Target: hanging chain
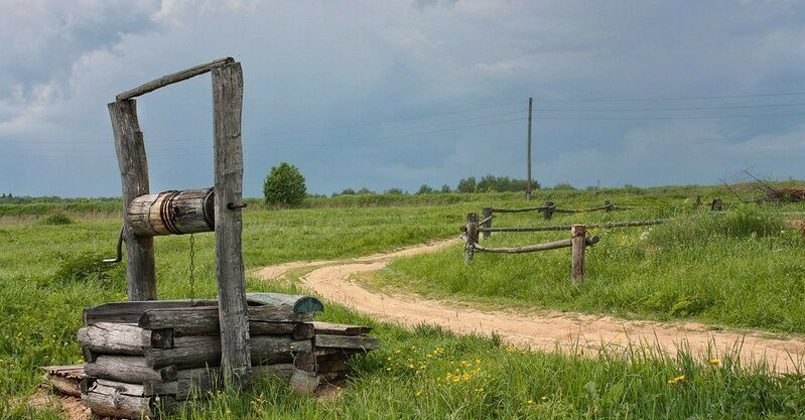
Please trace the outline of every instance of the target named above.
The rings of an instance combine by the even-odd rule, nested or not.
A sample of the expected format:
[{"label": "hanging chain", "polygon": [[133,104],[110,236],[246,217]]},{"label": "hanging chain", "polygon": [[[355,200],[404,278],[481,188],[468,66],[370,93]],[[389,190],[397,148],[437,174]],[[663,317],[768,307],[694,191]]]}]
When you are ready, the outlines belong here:
[{"label": "hanging chain", "polygon": [[190,253],[189,273],[190,289],[191,303],[195,298],[195,292],[194,288],[195,284],[195,274],[194,276],[195,268],[195,264],[194,259],[195,255],[194,246],[194,236],[191,232],[190,237]]}]

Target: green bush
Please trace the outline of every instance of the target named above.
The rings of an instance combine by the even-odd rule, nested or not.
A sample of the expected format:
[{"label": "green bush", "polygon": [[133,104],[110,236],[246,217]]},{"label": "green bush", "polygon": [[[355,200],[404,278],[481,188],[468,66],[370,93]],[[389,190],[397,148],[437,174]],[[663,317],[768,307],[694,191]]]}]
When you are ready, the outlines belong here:
[{"label": "green bush", "polygon": [[106,285],[115,284],[123,282],[123,272],[121,264],[112,264],[103,262],[104,256],[96,253],[89,252],[85,252],[76,256],[64,258],[59,265],[54,275],[54,283],[59,284],[65,284],[79,282],[87,282]]},{"label": "green bush", "polygon": [[74,221],[68,216],[60,211],[57,211],[45,218],[42,222],[47,225],[65,225],[74,223]]},{"label": "green bush", "polygon": [[290,207],[300,207],[306,196],[306,192],[305,179],[297,167],[282,161],[278,166],[272,167],[270,172],[265,180],[263,189],[266,204],[275,206]]}]

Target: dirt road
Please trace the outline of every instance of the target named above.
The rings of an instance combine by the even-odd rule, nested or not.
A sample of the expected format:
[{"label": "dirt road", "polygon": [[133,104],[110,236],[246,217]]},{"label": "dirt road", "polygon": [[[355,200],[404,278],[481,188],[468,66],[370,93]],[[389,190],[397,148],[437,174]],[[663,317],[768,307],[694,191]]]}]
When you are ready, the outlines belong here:
[{"label": "dirt road", "polygon": [[258,271],[256,275],[267,279],[279,277],[291,269],[314,268],[301,281],[317,294],[329,300],[340,303],[381,320],[412,326],[423,323],[437,325],[461,334],[475,333],[489,335],[494,331],[509,343],[531,349],[544,350],[582,351],[586,354],[594,354],[604,346],[610,349],[623,349],[630,343],[648,343],[673,354],[681,343],[695,354],[707,357],[709,348],[714,350],[711,354],[719,356],[738,347],[738,355],[745,365],[765,359],[771,368],[779,372],[790,372],[805,364],[805,337],[773,338],[760,331],[717,330],[711,325],[689,322],[672,322],[634,321],[618,319],[614,317],[552,311],[529,313],[476,310],[461,304],[453,304],[411,295],[390,295],[368,290],[350,279],[356,275],[383,269],[392,258],[436,251],[458,243],[458,240],[449,240],[405,249],[387,254],[378,254],[349,260],[297,262],[268,267]]}]

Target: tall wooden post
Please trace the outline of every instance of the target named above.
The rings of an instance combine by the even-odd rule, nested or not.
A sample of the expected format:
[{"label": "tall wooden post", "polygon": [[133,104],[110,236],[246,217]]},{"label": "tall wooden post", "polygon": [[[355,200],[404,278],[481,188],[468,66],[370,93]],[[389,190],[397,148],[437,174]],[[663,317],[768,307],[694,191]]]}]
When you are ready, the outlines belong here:
[{"label": "tall wooden post", "polygon": [[571,230],[572,262],[571,279],[574,284],[578,284],[583,280],[585,269],[585,264],[586,232],[586,225],[572,225]]},{"label": "tall wooden post", "polygon": [[[138,196],[149,193],[149,182],[147,162],[143,139],[143,134],[139,126],[136,108],[136,101],[132,99],[118,101],[108,104],[114,134],[116,150],[122,182],[123,210],[125,214],[131,201]],[[129,301],[156,300],[157,294],[153,242],[153,236],[136,236],[125,217],[122,235],[126,244],[127,258],[127,296]]]},{"label": "tall wooden post", "polygon": [[555,203],[552,201],[546,201],[544,205],[543,214],[545,220],[549,220],[551,219],[555,209]]},{"label": "tall wooden post", "polygon": [[[483,219],[484,220],[483,227],[487,228],[491,228],[492,226],[492,209],[487,207],[482,209]],[[490,235],[491,237],[491,232],[485,231],[484,231],[482,236],[487,239]]]},{"label": "tall wooden post", "polygon": [[528,113],[527,156],[527,183],[526,200],[530,200],[532,195],[532,174],[531,167],[532,159],[531,155],[532,147],[532,139],[531,141],[532,133],[532,99],[533,98],[529,97],[528,108]]},{"label": "tall wooden post", "polygon": [[468,264],[472,260],[475,250],[475,246],[478,242],[478,217],[476,213],[468,213],[467,216],[466,232],[465,233],[466,237],[465,244],[465,263]]},{"label": "tall wooden post", "polygon": [[225,384],[237,387],[247,386],[251,379],[251,358],[249,346],[249,337],[241,238],[242,228],[242,194],[243,160],[241,129],[243,86],[242,70],[238,62],[214,68],[212,72],[212,81],[214,121],[215,189],[215,222],[217,266],[216,273],[218,288],[222,359],[221,364]]}]

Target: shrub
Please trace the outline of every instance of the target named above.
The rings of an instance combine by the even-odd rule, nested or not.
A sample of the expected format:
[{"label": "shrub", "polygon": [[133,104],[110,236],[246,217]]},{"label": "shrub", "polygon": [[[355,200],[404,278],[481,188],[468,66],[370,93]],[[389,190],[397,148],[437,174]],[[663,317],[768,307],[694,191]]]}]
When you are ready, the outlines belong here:
[{"label": "shrub", "polygon": [[75,223],[72,219],[61,211],[57,210],[52,214],[44,219],[43,223],[47,225],[65,225]]},{"label": "shrub", "polygon": [[79,255],[66,258],[61,261],[54,275],[54,280],[56,284],[65,284],[77,282],[88,282],[106,285],[115,284],[117,287],[121,281],[124,282],[124,277],[122,268],[123,264],[112,264],[103,262],[104,256],[100,254],[86,252]]},{"label": "shrub", "polygon": [[266,204],[270,205],[288,207],[297,207],[301,205],[306,195],[305,179],[297,167],[282,161],[278,166],[272,167],[270,172],[265,180],[263,190]]}]

